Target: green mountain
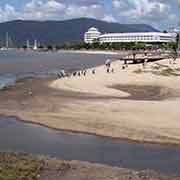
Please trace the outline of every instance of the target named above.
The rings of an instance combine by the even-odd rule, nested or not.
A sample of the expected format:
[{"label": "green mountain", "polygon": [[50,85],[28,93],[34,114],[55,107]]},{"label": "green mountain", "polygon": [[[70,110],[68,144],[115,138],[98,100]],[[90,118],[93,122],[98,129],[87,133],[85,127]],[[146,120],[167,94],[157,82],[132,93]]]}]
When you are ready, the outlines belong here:
[{"label": "green mountain", "polygon": [[28,39],[32,44],[36,38],[41,44],[62,44],[66,42],[78,42],[83,40],[84,32],[89,28],[93,26],[99,29],[102,33],[119,32],[143,32],[158,31],[151,26],[144,24],[128,24],[110,23],[103,21],[94,19],[86,18],[79,18],[75,19],[60,21],[32,21],[18,20],[0,23],[0,44],[2,47],[5,43],[6,34],[8,31],[9,37],[9,43],[12,45],[20,45],[25,44]]}]

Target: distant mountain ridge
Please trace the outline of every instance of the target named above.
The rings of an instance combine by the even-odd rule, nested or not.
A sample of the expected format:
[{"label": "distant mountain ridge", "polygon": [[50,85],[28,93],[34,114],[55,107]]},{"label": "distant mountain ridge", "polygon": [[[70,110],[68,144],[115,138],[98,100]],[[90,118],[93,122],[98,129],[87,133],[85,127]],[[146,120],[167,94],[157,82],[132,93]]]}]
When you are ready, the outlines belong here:
[{"label": "distant mountain ridge", "polygon": [[79,18],[75,19],[60,21],[32,21],[18,20],[0,23],[0,44],[2,47],[5,43],[5,34],[8,32],[10,38],[9,41],[10,44],[19,45],[25,44],[28,39],[32,44],[36,38],[39,41],[43,44],[62,44],[66,42],[78,42],[83,40],[84,32],[86,32],[89,28],[93,26],[99,29],[102,33],[133,32],[157,32],[158,30],[149,25],[143,24],[128,24],[110,23],[103,21],[94,19],[86,18]]}]

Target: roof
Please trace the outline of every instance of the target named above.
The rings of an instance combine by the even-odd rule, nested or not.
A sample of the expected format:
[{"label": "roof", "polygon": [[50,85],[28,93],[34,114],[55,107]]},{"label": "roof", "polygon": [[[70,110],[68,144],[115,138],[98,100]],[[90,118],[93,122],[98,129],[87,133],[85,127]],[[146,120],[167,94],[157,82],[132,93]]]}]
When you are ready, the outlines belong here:
[{"label": "roof", "polygon": [[89,31],[98,31],[98,29],[94,27],[92,27],[87,30]]}]

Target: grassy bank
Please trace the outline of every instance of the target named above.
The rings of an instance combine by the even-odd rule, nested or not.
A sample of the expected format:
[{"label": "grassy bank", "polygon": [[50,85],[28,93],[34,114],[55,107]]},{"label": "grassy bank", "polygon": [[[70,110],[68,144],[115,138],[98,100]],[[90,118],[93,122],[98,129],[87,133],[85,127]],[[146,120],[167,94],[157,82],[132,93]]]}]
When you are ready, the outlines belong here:
[{"label": "grassy bank", "polygon": [[148,170],[141,171],[137,171],[119,168],[100,165],[76,161],[70,161],[68,162],[61,159],[53,158],[42,156],[35,156],[23,153],[0,153],[0,180],[71,180],[82,180],[86,179],[93,180],[111,180],[109,179],[118,180],[123,180],[127,179],[140,180],[148,179],[155,180],[159,179],[164,180],[170,180],[168,179],[179,180],[180,178],[180,174],[164,174]]},{"label": "grassy bank", "polygon": [[18,155],[20,154],[10,153],[0,153],[0,180],[23,180],[25,179],[34,180],[38,179],[39,175],[42,170],[43,166],[43,161],[30,155],[24,154]]}]

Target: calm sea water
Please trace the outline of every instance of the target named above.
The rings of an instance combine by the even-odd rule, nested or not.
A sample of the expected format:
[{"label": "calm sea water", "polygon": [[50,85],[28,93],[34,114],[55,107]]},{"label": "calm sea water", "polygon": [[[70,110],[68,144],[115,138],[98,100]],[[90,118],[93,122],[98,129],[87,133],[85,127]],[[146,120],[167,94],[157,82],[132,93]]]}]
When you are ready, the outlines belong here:
[{"label": "calm sea water", "polygon": [[12,84],[17,78],[27,76],[41,75],[58,74],[56,73],[63,69],[68,71],[70,70],[74,70],[88,68],[94,66],[99,65],[104,63],[106,59],[110,58],[111,59],[119,58],[121,55],[117,56],[113,55],[93,54],[88,54],[68,52],[63,51],[61,52],[45,52],[23,51],[16,51],[10,50],[12,51],[0,51],[0,88],[8,84]]},{"label": "calm sea water", "polygon": [[169,172],[180,172],[180,148],[176,147],[147,144],[143,144],[132,142],[124,141],[116,139],[106,138],[97,136],[84,134],[59,131],[47,128],[39,125],[18,121],[14,118],[0,117],[0,151],[6,151],[8,150],[13,151],[28,152],[36,154],[44,154],[62,157],[67,160],[79,160],[105,164],[127,168],[130,168],[139,170],[146,169],[152,169],[160,171]]}]

